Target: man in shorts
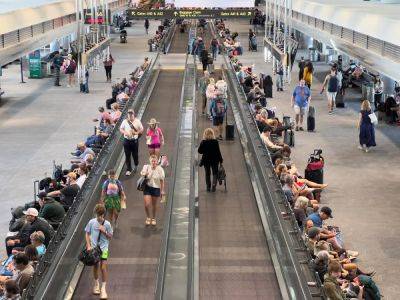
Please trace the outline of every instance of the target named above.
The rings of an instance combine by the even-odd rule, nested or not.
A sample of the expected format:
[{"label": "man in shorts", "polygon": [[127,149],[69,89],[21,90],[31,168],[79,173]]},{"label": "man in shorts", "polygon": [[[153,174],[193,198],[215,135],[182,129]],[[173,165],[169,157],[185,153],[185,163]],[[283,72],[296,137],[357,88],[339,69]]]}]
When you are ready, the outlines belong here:
[{"label": "man in shorts", "polygon": [[[95,295],[100,295],[100,299],[107,299],[106,286],[107,276],[106,261],[109,255],[108,249],[109,247],[109,241],[113,235],[113,230],[109,221],[105,220],[106,208],[101,204],[96,204],[95,211],[96,217],[90,220],[85,228],[86,248],[88,251],[98,246],[99,246],[102,252],[101,257],[101,261],[93,267],[94,282],[93,293]],[[100,289],[98,269],[99,271],[99,264],[101,269],[102,281],[101,287]]]},{"label": "man in shorts", "polygon": [[330,115],[331,113],[332,115],[335,104],[336,96],[339,89],[339,81],[337,75],[337,69],[334,67],[332,67],[330,73],[326,77],[323,83],[323,84],[321,92],[321,95],[326,88],[327,90],[326,95],[327,93],[328,107],[328,111]]},{"label": "man in shorts", "polygon": [[305,80],[303,79],[299,81],[299,85],[294,89],[291,100],[291,104],[294,109],[295,113],[295,117],[296,125],[295,129],[296,131],[301,130],[299,131],[304,131],[303,124],[304,115],[307,113],[308,109],[311,99],[311,94],[310,90],[305,84]]}]

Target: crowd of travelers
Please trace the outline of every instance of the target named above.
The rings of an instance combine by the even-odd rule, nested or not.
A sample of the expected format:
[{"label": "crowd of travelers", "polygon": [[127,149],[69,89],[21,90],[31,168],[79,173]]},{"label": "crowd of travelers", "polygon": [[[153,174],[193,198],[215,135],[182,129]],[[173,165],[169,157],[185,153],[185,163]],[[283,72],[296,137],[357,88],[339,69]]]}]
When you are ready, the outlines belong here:
[{"label": "crowd of travelers", "polygon": [[[302,130],[299,118],[293,123],[277,118],[273,108],[270,108],[265,96],[266,92],[264,82],[266,76],[254,74],[251,66],[243,66],[236,55],[229,53],[229,59],[236,72],[237,78],[245,93],[263,142],[269,151],[272,162],[275,167],[275,172],[281,183],[287,202],[296,220],[309,254],[312,266],[323,286],[323,291],[328,298],[337,300],[344,299],[382,299],[379,290],[372,278],[374,271],[365,272],[356,262],[359,253],[345,247],[342,234],[339,227],[325,224],[326,220],[333,218],[332,208],[321,204],[321,198],[328,185],[323,182],[323,175],[311,176],[308,168],[303,175],[290,158],[292,150],[287,142],[285,133],[294,127],[298,130]],[[313,67],[311,62],[304,64],[299,77],[299,86],[305,89],[311,90]],[[317,165],[323,168],[324,159],[321,155],[322,151],[317,151],[310,158],[308,167]],[[360,120],[360,126],[364,126],[365,118],[372,111],[368,101],[363,101]],[[329,89],[329,82],[330,76],[336,76],[337,69],[333,68],[325,80],[324,87]],[[292,100],[295,107],[297,103],[295,91]],[[332,108],[332,95],[328,95],[328,100],[331,100],[329,108]],[[303,96],[310,97],[310,92],[302,92]],[[269,80],[269,87],[273,84]],[[370,130],[365,128],[360,131]],[[301,111],[302,107],[296,109]]]},{"label": "crowd of travelers", "polygon": [[[166,33],[167,33],[166,28],[170,26],[170,21],[168,20],[164,20],[163,24],[158,26],[157,30],[156,30],[155,34],[152,38],[148,40],[149,50],[151,52],[159,51],[157,50],[161,47],[161,42]],[[145,24],[146,32],[148,32],[148,27],[146,27],[146,22]]]}]

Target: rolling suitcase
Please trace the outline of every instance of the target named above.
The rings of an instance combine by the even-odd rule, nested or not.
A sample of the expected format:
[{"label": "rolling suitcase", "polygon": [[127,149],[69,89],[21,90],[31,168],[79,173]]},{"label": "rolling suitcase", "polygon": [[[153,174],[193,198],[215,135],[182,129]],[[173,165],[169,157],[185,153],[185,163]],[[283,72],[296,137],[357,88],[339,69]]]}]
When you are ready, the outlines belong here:
[{"label": "rolling suitcase", "polygon": [[340,92],[338,92],[336,96],[335,103],[336,101],[336,108],[344,108],[345,106],[344,99],[344,95]]},{"label": "rolling suitcase", "polygon": [[288,129],[284,131],[284,143],[290,147],[294,147],[295,143],[294,137],[294,133],[293,130],[289,129]]},{"label": "rolling suitcase", "polygon": [[307,124],[307,131],[309,131],[310,132],[315,130],[315,108],[312,106],[310,106],[308,111]]},{"label": "rolling suitcase", "polygon": [[305,178],[316,183],[323,184],[323,177],[324,159],[321,155],[323,150],[317,149],[310,155],[305,172]]},{"label": "rolling suitcase", "polygon": [[227,112],[226,111],[225,122],[226,120],[225,130],[226,136],[226,140],[234,140],[234,124],[228,124],[227,116],[228,116]]}]

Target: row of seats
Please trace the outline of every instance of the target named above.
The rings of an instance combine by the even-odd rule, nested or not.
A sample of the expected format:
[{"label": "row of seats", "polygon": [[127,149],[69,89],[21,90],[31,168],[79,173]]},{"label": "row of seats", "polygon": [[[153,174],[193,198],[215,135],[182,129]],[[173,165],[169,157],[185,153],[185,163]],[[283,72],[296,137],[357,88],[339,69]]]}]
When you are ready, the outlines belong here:
[{"label": "row of seats", "polygon": [[363,299],[380,299],[380,293],[372,278],[375,272],[366,272],[355,262],[359,253],[345,248],[342,233],[339,226],[326,225],[324,221],[334,217],[331,208],[320,205],[322,192],[327,186],[323,181],[323,171],[324,161],[321,150],[317,150],[310,156],[308,166],[303,176],[291,159],[291,137],[293,124],[289,120],[289,116],[281,120],[275,116],[273,109],[269,108],[260,86],[262,81],[257,75],[252,72],[252,68],[241,64],[237,56],[229,55],[230,61],[236,72],[237,78],[247,98],[262,140],[270,153],[271,159],[275,167],[275,172],[281,182],[283,191],[286,197],[289,213],[295,217],[298,228],[303,237],[303,243],[309,252],[310,264],[316,273],[317,277],[323,284],[322,292],[330,299],[345,299],[344,297]]}]

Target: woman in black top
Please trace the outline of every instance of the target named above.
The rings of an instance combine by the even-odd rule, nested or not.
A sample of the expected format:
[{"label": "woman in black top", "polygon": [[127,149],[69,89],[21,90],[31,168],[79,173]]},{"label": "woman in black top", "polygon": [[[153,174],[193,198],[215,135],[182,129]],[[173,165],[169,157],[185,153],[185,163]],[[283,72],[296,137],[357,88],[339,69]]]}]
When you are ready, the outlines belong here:
[{"label": "woman in black top", "polygon": [[[215,192],[216,190],[218,169],[218,165],[223,162],[222,156],[220,151],[219,144],[215,137],[213,129],[207,127],[203,134],[203,139],[200,144],[198,149],[198,153],[203,154],[200,162],[200,166],[204,166],[205,170],[206,184],[208,193],[210,191]],[[211,180],[210,176],[211,170],[213,175],[212,188],[211,185]]]},{"label": "woman in black top", "polygon": [[200,54],[201,64],[202,62],[203,67],[203,71],[206,71],[207,70],[208,62],[208,58],[209,54],[207,50],[205,49],[203,49]]}]

